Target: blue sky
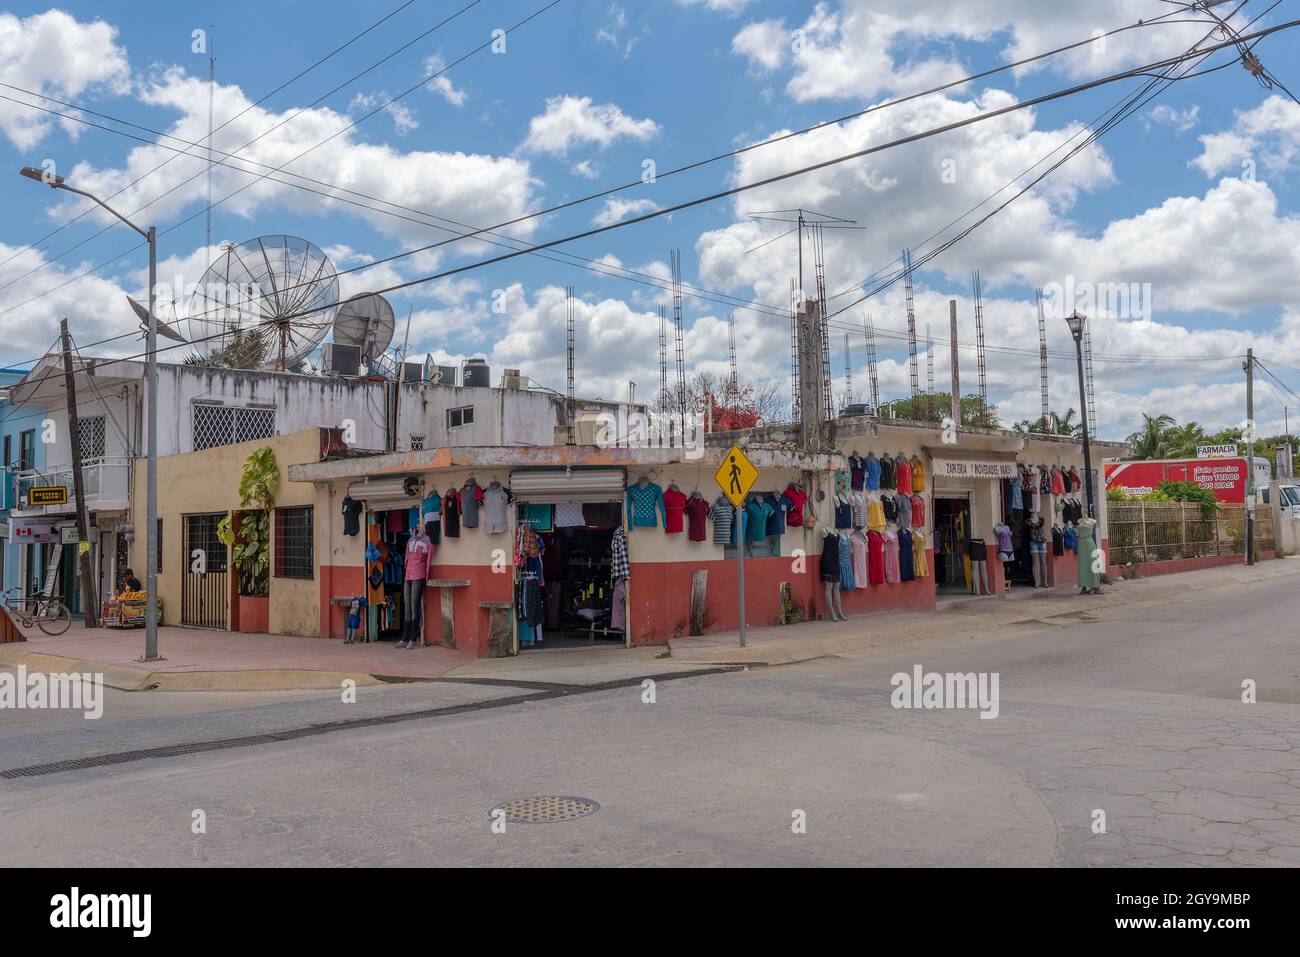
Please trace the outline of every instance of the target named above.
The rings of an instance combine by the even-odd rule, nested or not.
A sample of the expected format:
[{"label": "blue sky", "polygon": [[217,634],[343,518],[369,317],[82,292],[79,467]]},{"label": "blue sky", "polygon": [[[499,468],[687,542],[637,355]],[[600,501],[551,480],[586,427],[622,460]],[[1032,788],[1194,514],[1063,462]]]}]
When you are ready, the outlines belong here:
[{"label": "blue sky", "polygon": [[[747,0],[562,1],[507,37],[505,52],[481,51],[285,168],[316,190],[341,186],[480,228],[640,178],[646,160],[662,171],[1172,10],[1170,3],[1097,0],[1054,11],[1030,0],[971,0],[958,21],[939,0],[830,0],[822,4]],[[973,341],[969,271],[983,274],[990,396],[1007,422],[1038,414],[1036,287],[1120,283],[1151,292],[1151,309],[1093,318],[1098,414],[1103,435],[1123,436],[1146,410],[1226,426],[1245,416],[1239,355],[1250,343],[1290,387],[1300,388],[1300,234],[1294,178],[1300,147],[1300,108],[1235,66],[1177,84],[917,275],[918,322],[947,330],[948,298],[958,298],[962,340]],[[747,216],[753,210],[802,206],[861,221],[866,230],[827,234],[827,285],[834,293],[852,286],[1016,177],[1138,84],[1134,79],[564,247],[603,265],[603,273],[529,255],[391,295],[401,328],[410,313],[412,354],[449,362],[477,354],[563,389],[565,285],[578,289],[578,390],[618,398],[634,380],[643,399],[658,385],[658,287],[630,279],[666,276],[669,249],[682,249],[684,280],[711,296],[685,299],[686,353],[691,370],[724,370],[729,307],[716,294],[764,304],[736,310],[742,375],[788,389],[789,327],[782,315],[795,269],[795,238]],[[188,11],[166,3],[7,3],[0,15],[0,95],[63,110],[31,90],[189,141],[207,132],[207,56],[192,52],[193,30],[204,29],[217,57],[216,146],[229,152],[288,119],[240,155],[276,167],[546,5],[549,0],[482,0],[359,79],[350,79],[472,2],[418,0],[259,106],[246,107],[401,5],[238,1]],[[1182,23],[1141,28],[1043,62],[618,194],[629,206],[595,201],[513,227],[514,237],[540,242],[764,177],[1184,51],[1209,27]],[[64,314],[83,344],[132,328],[123,293],[145,294],[144,253],[130,232],[94,214],[25,249],[85,208],[80,202],[13,175],[0,179],[0,365],[28,362],[47,349]],[[315,242],[343,269],[445,238],[446,232],[263,180],[236,194],[265,170],[230,161],[215,177],[213,244],[287,232]],[[0,168],[53,162],[60,173],[106,197],[174,152],[0,100]],[[204,249],[204,192],[203,161],[182,156],[123,192],[114,203],[160,227],[161,282],[196,283],[213,252]],[[902,293],[896,287],[834,317],[831,341],[838,389],[847,332],[857,393],[866,385],[861,319],[868,311],[879,330],[883,397],[907,394],[907,370]],[[500,252],[463,242],[344,277],[344,295],[408,281]],[[1050,319],[1052,406],[1078,406],[1065,323]],[[1255,51],[1293,90],[1298,31],[1267,38]],[[1267,431],[1294,397],[1269,384],[1256,399]],[[1253,28],[1300,17],[1300,2],[1285,0]],[[1251,0],[1232,22],[1242,29],[1269,4]],[[947,342],[935,348],[939,388],[947,387]],[[965,390],[974,388],[974,353],[962,354]],[[138,352],[129,337],[95,351]],[[152,140],[152,136],[85,113],[84,118]]]}]

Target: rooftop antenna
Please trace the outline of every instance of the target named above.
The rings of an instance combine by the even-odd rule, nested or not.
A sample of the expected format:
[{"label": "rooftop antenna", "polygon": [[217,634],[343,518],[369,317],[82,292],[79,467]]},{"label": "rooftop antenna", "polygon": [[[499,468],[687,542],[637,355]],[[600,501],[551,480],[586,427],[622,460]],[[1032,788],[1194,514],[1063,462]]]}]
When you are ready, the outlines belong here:
[{"label": "rooftop antenna", "polygon": [[877,415],[879,406],[879,388],[874,326],[871,314],[867,314],[864,320],[864,332],[866,344],[871,393],[871,399],[873,415]]},{"label": "rooftop antenna", "polygon": [[982,286],[979,271],[975,269],[973,276],[975,311],[979,389],[982,402],[987,407],[986,363],[982,304]]},{"label": "rooftop antenna", "polygon": [[728,403],[733,404],[738,401],[739,393],[735,325],[735,315],[733,311],[729,316],[728,322],[729,326],[729,343],[730,377],[727,390]]},{"label": "rooftop antenna", "polygon": [[566,423],[567,433],[566,445],[574,445],[576,441],[574,423],[575,356],[575,291],[573,286],[568,286],[567,291],[567,372]]},{"label": "rooftop antenna", "polygon": [[1097,429],[1097,421],[1095,409],[1095,395],[1091,346],[1091,319],[1086,317],[1084,327],[1083,344],[1086,386],[1086,397],[1089,425],[1095,436]]},{"label": "rooftop antenna", "polygon": [[927,362],[926,416],[928,421],[934,411],[935,387],[934,341],[931,337],[929,319],[926,322]]},{"label": "rooftop antenna", "polygon": [[209,54],[208,125],[207,144],[206,199],[205,262],[205,271],[211,264],[212,205],[213,141],[215,70],[215,47],[212,38],[212,31],[210,26],[208,30]]},{"label": "rooftop antenna", "polygon": [[844,334],[844,358],[845,380],[845,391],[844,406],[849,405],[853,399],[853,392],[851,363],[852,361],[849,335],[846,331]]},{"label": "rooftop antenna", "polygon": [[797,288],[800,298],[809,298],[804,295],[803,244],[804,228],[855,229],[861,230],[867,227],[857,225],[857,221],[801,208],[790,209],[755,212],[748,214],[751,218],[764,221],[793,223],[798,233],[798,284]]},{"label": "rooftop antenna", "polygon": [[1045,318],[1041,291],[1036,290],[1036,300],[1038,320],[1040,371],[1040,393],[1042,430],[1046,433],[1054,431],[1050,419],[1047,342]]},{"label": "rooftop antenna", "polygon": [[905,249],[903,253],[905,276],[905,291],[908,332],[909,360],[911,395],[914,407],[919,393],[919,376],[917,350],[917,340],[912,277],[912,264],[909,251]]},{"label": "rooftop antenna", "polygon": [[688,409],[684,352],[684,341],[681,284],[681,255],[679,249],[674,249],[672,255],[673,301],[677,389],[677,400],[676,405],[681,417],[681,435],[685,436],[686,416]]},{"label": "rooftop antenna", "polygon": [[826,302],[826,289],[824,269],[824,253],[823,224],[815,223],[812,229],[815,263],[816,300],[818,311],[818,337],[820,341],[823,409],[825,419],[828,423],[834,417],[834,399],[832,391],[832,377]]}]

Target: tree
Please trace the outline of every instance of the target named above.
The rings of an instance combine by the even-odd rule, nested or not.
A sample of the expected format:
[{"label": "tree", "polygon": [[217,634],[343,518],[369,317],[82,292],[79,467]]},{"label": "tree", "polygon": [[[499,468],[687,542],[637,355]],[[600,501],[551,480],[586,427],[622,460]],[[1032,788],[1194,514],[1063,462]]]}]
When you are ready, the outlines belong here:
[{"label": "tree", "polygon": [[704,370],[692,374],[687,381],[684,402],[679,396],[676,387],[670,385],[668,393],[658,392],[651,406],[657,411],[670,414],[682,412],[705,414],[711,406],[714,410],[715,425],[719,429],[751,426],[778,420],[784,410],[784,403],[779,384],[773,380],[759,383],[743,379],[732,385],[729,375],[723,376]]},{"label": "tree", "polygon": [[232,550],[232,560],[239,573],[240,595],[250,597],[264,597],[269,594],[270,545],[270,517],[279,483],[278,464],[273,450],[268,446],[253,451],[244,462],[239,489],[240,501],[245,510],[239,513],[239,528],[236,536],[229,514],[218,523],[217,533],[220,541]]},{"label": "tree", "polygon": [[[951,392],[936,392],[932,394],[921,394],[914,398],[897,399],[882,403],[878,414],[882,418],[895,418],[926,422],[942,423],[951,413]],[[994,429],[1002,428],[995,409],[987,404],[979,394],[970,394],[960,398],[961,425]]]},{"label": "tree", "polygon": [[1170,444],[1167,431],[1175,424],[1174,417],[1162,414],[1154,416],[1143,412],[1143,427],[1129,436],[1126,440],[1130,447],[1130,457],[1134,459],[1157,459],[1170,457]]}]

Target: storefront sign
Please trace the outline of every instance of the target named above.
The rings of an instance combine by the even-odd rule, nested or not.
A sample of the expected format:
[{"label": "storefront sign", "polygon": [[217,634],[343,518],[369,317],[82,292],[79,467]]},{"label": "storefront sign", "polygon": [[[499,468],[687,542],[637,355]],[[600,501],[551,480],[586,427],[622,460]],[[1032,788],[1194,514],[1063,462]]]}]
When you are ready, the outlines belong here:
[{"label": "storefront sign", "polygon": [[28,503],[31,507],[68,504],[68,490],[66,486],[49,486],[47,487],[31,487],[27,494]]},{"label": "storefront sign", "polygon": [[1018,469],[1015,462],[1007,461],[1003,462],[975,460],[935,459],[932,463],[932,476],[940,478],[1007,479],[1019,477]]},{"label": "storefront sign", "polygon": [[31,520],[15,518],[12,523],[12,542],[17,543],[49,543],[58,541],[58,531],[52,521]]},{"label": "storefront sign", "polygon": [[1197,446],[1197,458],[1233,457],[1237,455],[1237,446],[1234,444],[1220,444],[1214,445]]},{"label": "storefront sign", "polygon": [[75,526],[63,526],[60,530],[60,540],[62,544],[76,544],[80,541],[78,528]]}]

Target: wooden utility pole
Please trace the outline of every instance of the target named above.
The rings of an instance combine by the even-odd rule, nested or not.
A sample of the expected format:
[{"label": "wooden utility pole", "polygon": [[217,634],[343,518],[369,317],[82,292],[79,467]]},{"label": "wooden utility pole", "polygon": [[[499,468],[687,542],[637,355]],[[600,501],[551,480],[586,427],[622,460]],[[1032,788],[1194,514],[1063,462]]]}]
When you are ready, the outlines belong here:
[{"label": "wooden utility pole", "polygon": [[1253,348],[1248,348],[1244,369],[1246,376],[1246,401],[1247,405],[1246,428],[1247,460],[1247,488],[1245,534],[1245,565],[1254,565],[1254,522],[1256,491],[1255,481],[1254,440],[1255,427],[1253,412]]},{"label": "wooden utility pole", "polygon": [[97,628],[98,607],[91,555],[88,515],[86,508],[75,381],[72,362],[70,336],[67,321],[65,317],[60,324],[63,362],[72,462],[77,528],[79,540],[78,549],[81,573],[81,590],[84,627]]},{"label": "wooden utility pole", "polygon": [[951,414],[954,427],[960,428],[961,422],[960,399],[960,383],[958,349],[957,301],[953,298],[950,302],[951,371]]}]

